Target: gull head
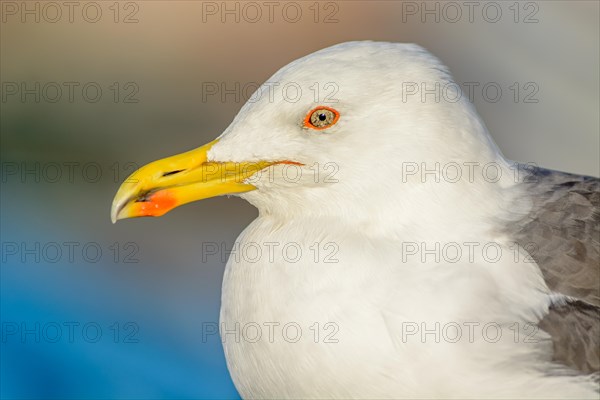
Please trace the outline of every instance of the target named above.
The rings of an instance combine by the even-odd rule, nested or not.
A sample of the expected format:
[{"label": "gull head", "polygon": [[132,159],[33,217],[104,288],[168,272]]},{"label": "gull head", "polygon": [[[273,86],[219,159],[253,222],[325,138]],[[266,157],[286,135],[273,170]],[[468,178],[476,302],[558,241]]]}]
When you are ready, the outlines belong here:
[{"label": "gull head", "polygon": [[425,207],[432,197],[459,194],[456,186],[424,185],[422,173],[415,173],[415,169],[442,167],[447,163],[490,162],[501,157],[474,109],[442,63],[418,45],[367,41],[342,43],[303,57],[282,68],[257,89],[225,131],[215,140],[194,150],[150,163],[132,174],[121,186],[114,199],[111,212],[112,220],[143,216],[160,216],[180,205],[205,198],[223,195],[239,195],[255,205],[262,214],[289,216],[294,214],[322,217],[344,214],[359,220],[380,213],[383,220],[389,213],[410,215],[416,207]]}]

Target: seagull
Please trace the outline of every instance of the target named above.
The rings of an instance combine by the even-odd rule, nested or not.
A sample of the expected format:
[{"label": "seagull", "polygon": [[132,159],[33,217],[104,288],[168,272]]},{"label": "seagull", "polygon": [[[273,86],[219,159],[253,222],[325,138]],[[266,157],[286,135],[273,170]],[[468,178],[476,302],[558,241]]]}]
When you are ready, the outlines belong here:
[{"label": "seagull", "polygon": [[139,216],[159,216],[183,204],[214,196],[236,195],[256,206],[260,215],[241,233],[228,260],[223,280],[219,329],[229,371],[237,389],[244,399],[553,398],[598,398],[600,359],[600,179],[548,170],[534,165],[509,161],[501,154],[470,101],[463,94],[445,66],[434,56],[416,44],[359,41],[337,44],[294,61],[279,70],[250,97],[226,130],[215,140],[194,150],[150,163],[132,174],[119,188],[112,205],[112,221]]}]

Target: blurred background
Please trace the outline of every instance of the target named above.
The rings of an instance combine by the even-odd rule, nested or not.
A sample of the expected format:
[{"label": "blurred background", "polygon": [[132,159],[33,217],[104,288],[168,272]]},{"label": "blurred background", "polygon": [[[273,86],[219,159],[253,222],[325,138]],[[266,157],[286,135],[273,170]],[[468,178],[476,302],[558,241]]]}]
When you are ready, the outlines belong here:
[{"label": "blurred background", "polygon": [[[262,82],[283,65],[303,55],[339,42],[363,39],[418,43],[433,52],[451,69],[458,83],[473,86],[472,99],[497,143],[508,158],[575,173],[599,176],[599,1],[422,2],[392,1],[302,1],[290,2],[114,1],[78,2],[2,1],[0,38],[1,115],[1,312],[0,395],[4,398],[154,398],[239,399],[227,371],[220,341],[206,327],[218,321],[221,281],[227,254],[239,232],[258,215],[253,207],[238,198],[214,198],[180,208],[163,218],[127,220],[112,226],[109,217],[110,204],[120,182],[139,165],[204,144],[223,132],[250,94],[243,89]],[[206,255],[206,242],[222,248],[217,255]],[[225,96],[221,89],[234,90]]]}]

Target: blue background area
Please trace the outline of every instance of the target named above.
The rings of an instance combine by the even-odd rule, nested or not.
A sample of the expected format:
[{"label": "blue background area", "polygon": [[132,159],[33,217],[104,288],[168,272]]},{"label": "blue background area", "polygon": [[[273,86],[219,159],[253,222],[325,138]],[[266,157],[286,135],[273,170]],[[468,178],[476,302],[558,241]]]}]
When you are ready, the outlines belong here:
[{"label": "blue background area", "polygon": [[[0,366],[3,398],[231,398],[238,398],[226,368],[220,339],[205,328],[207,323],[214,327],[218,320],[219,288],[223,265],[220,260],[198,264],[188,261],[169,260],[168,242],[177,240],[178,233],[167,234],[157,227],[143,239],[129,241],[119,240],[119,232],[125,224],[111,225],[106,211],[97,217],[92,216],[87,220],[95,222],[86,228],[106,226],[106,237],[99,236],[100,229],[92,231],[62,223],[60,217],[47,216],[35,225],[25,225],[19,222],[37,203],[22,203],[3,218],[2,233],[3,252],[1,294],[2,332]],[[135,254],[130,256],[130,249],[114,258],[113,245],[119,243],[134,243],[137,247]],[[3,204],[11,201],[12,195],[20,189],[11,185],[3,188]],[[14,253],[13,243],[34,250],[39,242],[39,251]],[[74,250],[70,259],[65,242],[73,242]],[[70,191],[60,185],[51,190]],[[78,202],[86,203],[86,196],[80,196]],[[51,211],[38,206],[39,212],[44,213]],[[103,256],[97,257],[96,249],[101,249]],[[166,235],[171,239],[160,246]],[[88,250],[87,254],[82,251],[85,245]],[[188,254],[192,261],[196,255]],[[86,213],[85,206],[79,210]]]},{"label": "blue background area", "polygon": [[[258,22],[217,14],[204,18],[202,1],[157,1],[122,2],[116,23],[110,1],[100,2],[104,14],[98,22],[86,22],[77,11],[74,22],[68,22],[66,9],[57,23],[9,14],[0,25],[0,81],[32,88],[37,84],[74,82],[78,85],[71,102],[66,89],[60,101],[47,101],[54,95],[8,95],[0,102],[0,229],[2,249],[0,272],[2,338],[0,342],[0,397],[5,398],[174,398],[239,399],[226,367],[221,343],[216,334],[202,339],[203,324],[217,323],[225,256],[204,254],[202,246],[213,243],[231,250],[236,237],[258,214],[253,207],[237,198],[215,198],[182,207],[161,218],[128,220],[110,224],[109,208],[117,187],[136,166],[210,142],[226,128],[250,93],[204,95],[205,84],[228,90],[264,82],[280,67],[301,56],[339,42],[365,39],[417,43],[426,47],[447,64],[458,82],[497,83],[505,92],[500,101],[488,102],[476,91],[473,101],[496,142],[507,158],[563,171],[598,175],[600,138],[599,101],[599,3],[595,1],[525,2],[538,4],[535,24],[521,21],[532,10],[522,8],[517,24],[507,2],[502,2],[503,19],[491,24],[477,14],[473,23],[463,19],[453,22],[404,15],[401,1],[324,1],[315,23],[311,1],[301,2],[303,17],[294,24],[282,18],[280,6],[273,22],[266,21],[267,10]],[[528,81],[537,84],[536,103],[523,103],[524,90],[515,102],[510,87],[517,81],[522,89]],[[87,101],[80,89],[89,82],[101,86],[102,94],[97,102]],[[103,252],[97,261],[81,252],[90,243]],[[12,254],[13,246],[33,248],[40,245],[38,254]],[[91,340],[95,331],[81,332],[85,325],[103,329],[96,343]],[[39,342],[33,334],[22,335],[21,327],[32,329],[39,325]],[[69,259],[65,242],[77,242],[73,259]],[[134,10],[137,23],[122,22]],[[61,337],[53,343],[55,325],[61,327]],[[65,323],[75,323],[73,342]],[[28,8],[40,7],[44,2],[28,1]],[[63,250],[60,256],[51,252],[55,243]],[[334,11],[337,4],[334,22],[323,22]],[[242,4],[230,1],[230,10]],[[114,258],[115,242],[120,253]]]}]

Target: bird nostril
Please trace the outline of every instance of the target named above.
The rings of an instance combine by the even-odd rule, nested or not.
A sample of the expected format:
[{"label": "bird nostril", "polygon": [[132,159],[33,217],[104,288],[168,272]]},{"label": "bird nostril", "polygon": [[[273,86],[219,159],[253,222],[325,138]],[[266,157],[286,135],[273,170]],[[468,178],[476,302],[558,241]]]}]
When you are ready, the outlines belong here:
[{"label": "bird nostril", "polygon": [[164,177],[176,174],[185,170],[173,170],[175,171],[170,171],[165,173],[164,172],[162,176]]}]

